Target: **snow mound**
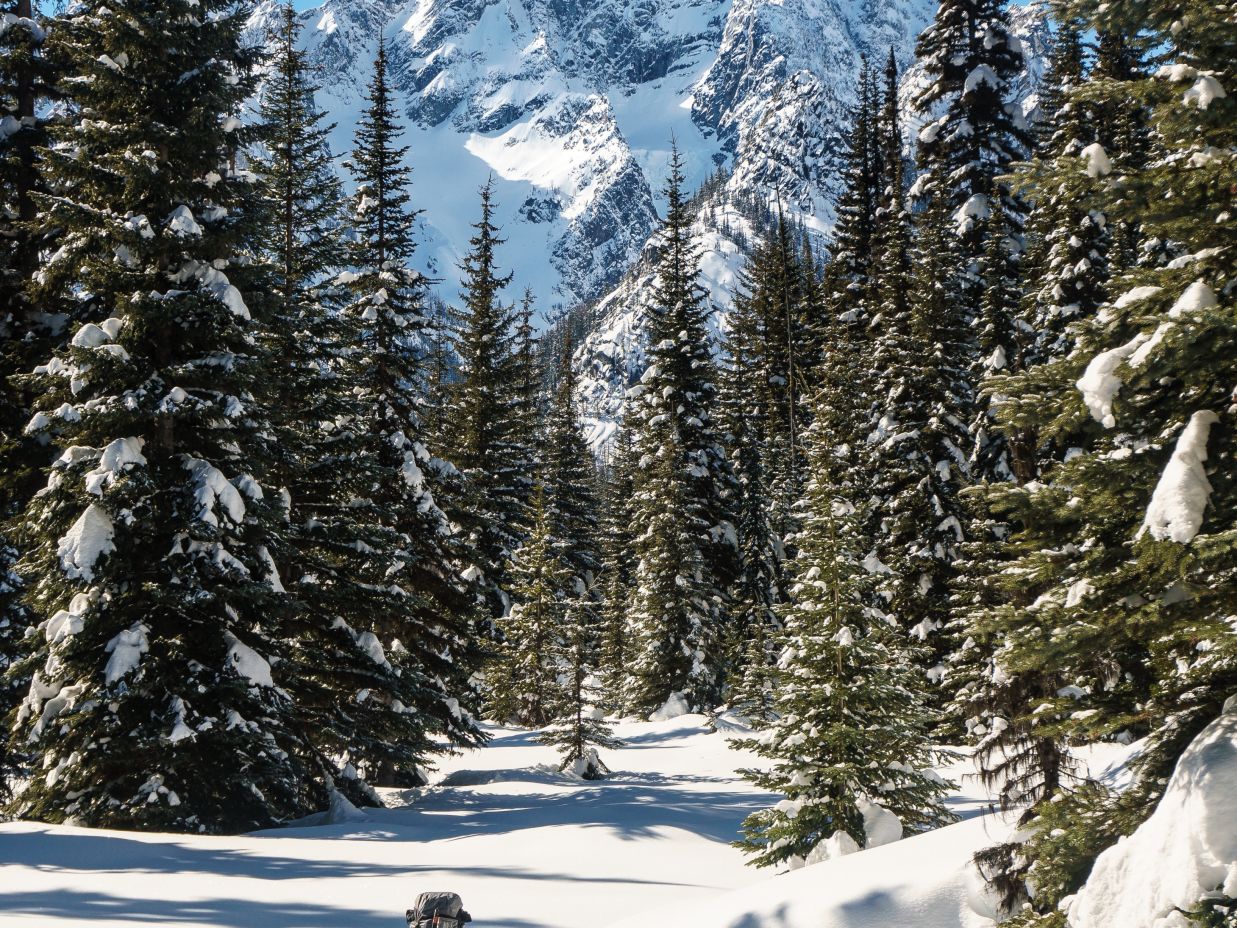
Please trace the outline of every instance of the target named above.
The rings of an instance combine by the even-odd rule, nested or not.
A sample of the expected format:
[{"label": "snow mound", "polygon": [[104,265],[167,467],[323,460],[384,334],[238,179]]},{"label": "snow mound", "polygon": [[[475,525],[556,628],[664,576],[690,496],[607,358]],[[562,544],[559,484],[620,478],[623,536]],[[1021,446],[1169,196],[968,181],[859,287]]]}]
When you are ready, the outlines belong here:
[{"label": "snow mound", "polygon": [[[919,928],[991,928],[991,912],[978,891],[971,859],[976,851],[1004,838],[1007,828],[996,815],[977,818],[869,850],[852,851],[740,890],[715,896],[701,905],[662,913],[661,923],[699,928],[888,928],[895,925]],[[650,924],[645,915],[613,924],[612,928],[635,928]]]},{"label": "snow mound", "polygon": [[671,694],[661,708],[654,711],[649,717],[649,722],[659,722],[672,720],[690,714],[691,710],[685,698],[682,693],[675,692]]},{"label": "snow mound", "polygon": [[1075,898],[1069,912],[1070,928],[1184,928],[1188,921],[1177,910],[1190,910],[1207,894],[1218,889],[1229,896],[1237,896],[1237,711],[1230,709],[1209,725],[1182,754],[1164,795],[1154,813],[1133,834],[1101,853],[1086,884]]}]

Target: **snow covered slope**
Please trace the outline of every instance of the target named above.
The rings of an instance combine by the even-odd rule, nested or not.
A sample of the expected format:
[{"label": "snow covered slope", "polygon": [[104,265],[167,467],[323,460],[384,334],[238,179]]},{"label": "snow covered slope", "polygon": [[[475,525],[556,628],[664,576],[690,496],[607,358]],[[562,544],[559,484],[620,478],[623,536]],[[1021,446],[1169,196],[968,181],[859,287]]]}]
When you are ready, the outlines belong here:
[{"label": "snow covered slope", "polygon": [[[446,761],[435,785],[421,791],[387,791],[392,807],[335,824],[296,827],[233,838],[129,833],[18,823],[0,824],[0,926],[86,925],[114,928],[172,924],[186,928],[396,928],[417,893],[434,890],[459,891],[480,928],[598,928],[635,918],[635,924],[674,924],[699,928],[817,928],[879,924],[939,928],[975,928],[982,923],[962,920],[968,856],[1003,828],[986,810],[988,800],[968,781],[950,802],[964,824],[781,876],[747,867],[743,855],[729,844],[746,814],[773,801],[734,773],[755,759],[728,746],[725,718],[710,732],[702,716],[685,716],[660,722],[628,722],[616,726],[627,747],[603,753],[615,776],[606,782],[589,783],[560,776],[553,767],[554,754],[529,732],[495,728],[491,745]],[[962,764],[942,773],[959,780],[968,767]],[[678,922],[663,919],[671,911],[687,912]]]}]

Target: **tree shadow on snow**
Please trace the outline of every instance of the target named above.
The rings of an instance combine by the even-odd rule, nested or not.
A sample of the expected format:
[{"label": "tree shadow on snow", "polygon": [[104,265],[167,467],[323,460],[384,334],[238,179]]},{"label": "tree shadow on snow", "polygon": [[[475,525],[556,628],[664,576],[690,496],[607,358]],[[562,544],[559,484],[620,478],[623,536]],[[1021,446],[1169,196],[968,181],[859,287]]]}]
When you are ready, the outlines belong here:
[{"label": "tree shadow on snow", "polygon": [[254,928],[258,926],[296,926],[300,928],[390,928],[403,922],[402,913],[381,913],[368,910],[327,907],[304,903],[283,903],[244,899],[209,899],[184,902],[145,898],[141,899],[122,898],[95,892],[62,889],[54,892],[0,893],[0,913],[35,915],[57,919],[63,924],[79,924],[92,921],[121,921],[139,925],[211,924],[226,928]]},{"label": "tree shadow on snow", "polygon": [[391,876],[408,873],[407,867],[347,860],[315,860],[262,854],[254,849],[217,848],[186,843],[135,840],[108,834],[59,833],[48,831],[0,833],[0,866],[11,864],[43,870],[82,870],[100,873],[205,873],[221,876],[244,876],[270,880],[364,876]]},{"label": "tree shadow on snow", "polygon": [[[769,797],[734,791],[676,788],[669,784],[727,782],[707,777],[693,778],[621,773],[594,786],[582,786],[560,794],[475,792],[445,788],[428,790],[414,804],[390,810],[368,810],[369,822],[326,828],[263,832],[261,837],[273,839],[303,837],[332,839],[424,842],[484,835],[491,836],[538,828],[566,825],[605,828],[624,839],[635,840],[654,836],[658,828],[679,828],[722,843],[737,839],[740,822],[749,814],[770,804]],[[528,779],[517,775],[505,778],[517,782]],[[485,780],[489,783],[502,782],[502,778]],[[579,781],[563,781],[577,786]]]}]

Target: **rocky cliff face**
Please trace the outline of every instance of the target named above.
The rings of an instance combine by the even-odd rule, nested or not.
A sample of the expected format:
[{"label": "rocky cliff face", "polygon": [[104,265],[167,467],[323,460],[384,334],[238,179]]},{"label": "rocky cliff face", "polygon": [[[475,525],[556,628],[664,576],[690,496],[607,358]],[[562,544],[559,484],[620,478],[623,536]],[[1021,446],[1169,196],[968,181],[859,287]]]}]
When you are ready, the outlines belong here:
[{"label": "rocky cliff face", "polygon": [[[466,242],[476,188],[493,173],[509,245],[506,256],[521,283],[533,286],[545,308],[598,298],[610,290],[637,259],[656,222],[656,205],[672,136],[686,153],[693,187],[723,163],[732,170],[735,188],[776,191],[822,233],[828,231],[830,199],[846,109],[851,102],[860,55],[882,58],[889,46],[907,63],[915,36],[933,10],[930,0],[479,0],[330,0],[300,16],[304,43],[321,69],[322,103],[340,123],[334,142],[340,154],[347,151],[378,37],[385,36],[408,125],[417,202],[425,208],[426,268],[452,288],[455,263]],[[264,0],[254,15],[255,32],[268,28],[279,18],[275,0]]]},{"label": "rocky cliff face", "polygon": [[[891,47],[903,68],[912,62],[914,40],[935,10],[935,0],[329,0],[300,16],[303,43],[321,69],[321,103],[340,125],[332,139],[339,155],[348,152],[379,35],[386,39],[408,132],[416,204],[424,209],[421,257],[448,302],[456,297],[457,269],[476,215],[476,189],[492,175],[507,244],[500,257],[515,273],[517,288],[531,287],[545,314],[596,301],[596,328],[577,356],[585,374],[583,396],[603,438],[621,405],[621,391],[640,357],[639,282],[648,275],[647,247],[655,226],[672,137],[684,153],[693,189],[724,166],[729,176],[702,200],[700,232],[709,284],[723,308],[751,223],[735,204],[778,200],[796,221],[823,238],[829,236],[846,120],[862,56],[881,63]],[[1043,14],[1019,7],[1014,15],[1034,60],[1044,41]],[[280,18],[276,0],[263,0],[253,16],[256,35]],[[1033,92],[1036,62],[1021,92]],[[919,79],[912,69],[904,89]]]}]

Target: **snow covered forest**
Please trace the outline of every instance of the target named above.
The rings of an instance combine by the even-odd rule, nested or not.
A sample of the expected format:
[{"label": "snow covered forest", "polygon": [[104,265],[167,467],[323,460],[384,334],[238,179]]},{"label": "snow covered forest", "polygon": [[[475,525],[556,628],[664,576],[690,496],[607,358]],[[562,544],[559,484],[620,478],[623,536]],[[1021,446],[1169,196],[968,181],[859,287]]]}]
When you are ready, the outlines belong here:
[{"label": "snow covered forest", "polygon": [[[432,849],[433,890],[462,883],[492,908],[478,924],[522,928],[616,924],[675,902],[687,906],[674,923],[705,928],[1237,927],[1237,119],[1237,5],[1213,0],[1052,0],[1049,48],[1031,105],[1014,96],[1030,64],[1003,0],[943,0],[915,44],[913,93],[893,49],[863,61],[843,124],[829,229],[725,164],[697,190],[678,146],[668,161],[654,246],[616,294],[639,318],[639,353],[606,429],[584,420],[583,345],[600,324],[596,301],[549,310],[512,258],[493,183],[465,191],[472,233],[449,290],[422,271],[417,160],[396,86],[402,61],[379,39],[356,125],[334,126],[291,5],[259,36],[245,0],[2,0],[0,33],[0,922],[374,927],[386,921],[305,890],[264,908],[232,903],[123,911],[89,870],[163,879],[149,899],[203,898],[202,872],[248,896],[267,892],[246,881],[360,876],[400,923],[406,843]],[[727,294],[706,285],[707,238],[725,223],[743,267]],[[536,891],[504,888],[520,855],[564,868]],[[272,835],[288,839],[287,861],[254,867]],[[451,850],[468,839],[495,869]],[[184,865],[153,862],[170,845]]]}]

